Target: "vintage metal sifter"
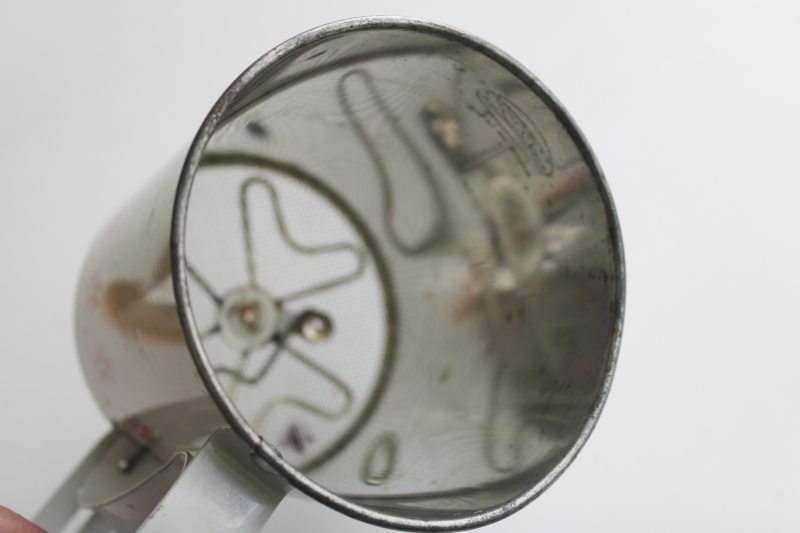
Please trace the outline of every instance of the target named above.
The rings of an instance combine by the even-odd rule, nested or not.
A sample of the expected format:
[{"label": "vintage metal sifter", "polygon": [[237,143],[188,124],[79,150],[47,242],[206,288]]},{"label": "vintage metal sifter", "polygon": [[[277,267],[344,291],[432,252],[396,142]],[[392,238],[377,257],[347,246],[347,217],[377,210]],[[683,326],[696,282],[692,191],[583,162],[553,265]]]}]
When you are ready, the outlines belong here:
[{"label": "vintage metal sifter", "polygon": [[347,515],[379,526],[414,531],[469,529],[501,519],[536,498],[568,466],[591,433],[608,393],[621,335],[624,288],[622,244],[613,204],[598,162],[566,111],[529,71],[483,40],[436,23],[395,16],[340,21],[299,35],[263,56],[234,82],[209,113],[187,153],[120,211],[96,242],[83,269],[76,305],[77,344],[87,383],[114,429],[89,455],[35,520],[50,532],[259,532],[284,495],[293,488]]}]

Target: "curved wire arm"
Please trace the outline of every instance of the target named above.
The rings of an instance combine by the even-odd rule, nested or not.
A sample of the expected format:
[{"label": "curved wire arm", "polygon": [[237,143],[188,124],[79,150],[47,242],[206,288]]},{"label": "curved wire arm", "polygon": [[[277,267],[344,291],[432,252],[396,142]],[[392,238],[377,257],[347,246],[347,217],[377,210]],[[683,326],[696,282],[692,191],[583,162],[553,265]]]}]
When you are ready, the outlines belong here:
[{"label": "curved wire arm", "polygon": [[[235,379],[237,383],[243,383],[253,385],[259,382],[269,371],[277,359],[283,347],[283,342],[279,342],[275,347],[272,352],[259,370],[251,376],[246,376],[242,371],[241,366],[237,369],[222,366],[213,368],[216,373],[231,375]],[[246,359],[250,352],[241,351],[242,361]]]},{"label": "curved wire arm", "polygon": [[365,271],[366,267],[368,254],[365,250],[350,243],[341,243],[319,246],[308,246],[298,243],[291,235],[287,229],[277,190],[270,182],[263,178],[257,177],[251,177],[244,182],[240,189],[240,202],[245,243],[248,278],[253,287],[257,285],[253,249],[248,197],[248,190],[255,185],[260,185],[267,189],[270,196],[277,225],[283,239],[291,248],[298,252],[309,255],[316,255],[344,251],[348,251],[355,255],[357,263],[356,270],[347,275],[276,298],[280,301],[288,301],[297,299],[333,288],[356,279]]},{"label": "curved wire arm", "polygon": [[[363,69],[354,69],[344,74],[338,81],[337,93],[340,104],[347,118],[367,152],[377,172],[383,192],[384,224],[385,230],[395,247],[408,255],[419,253],[438,241],[444,231],[444,205],[430,168],[408,134],[401,126],[399,120],[392,112],[381,96],[371,75]],[[410,244],[402,241],[398,236],[392,222],[392,215],[394,211],[394,200],[391,189],[389,173],[377,147],[358,118],[349,99],[345,85],[347,79],[355,76],[361,78],[371,98],[420,171],[429,189],[436,208],[434,212],[435,219],[428,232],[419,242]]]},{"label": "curved wire arm", "polygon": [[188,273],[197,283],[206,294],[213,300],[218,308],[222,303],[222,297],[217,294],[211,287],[205,278],[198,273],[188,261],[186,261],[186,268]]},{"label": "curved wire arm", "polygon": [[[239,196],[246,257],[246,264],[249,284],[264,290],[257,282],[249,199],[249,190],[254,186],[263,186],[269,194],[277,226],[282,238],[293,250],[306,255],[316,255],[339,252],[350,252],[355,256],[357,263],[354,271],[346,275],[298,290],[275,299],[282,302],[299,299],[355,280],[365,272],[369,255],[366,250],[353,244],[344,242],[320,246],[308,246],[300,243],[289,233],[277,190],[268,180],[257,176],[246,179],[240,187]],[[262,425],[269,414],[278,406],[288,404],[329,419],[336,419],[346,414],[353,405],[353,391],[342,379],[287,344],[287,337],[298,329],[298,321],[303,317],[301,313],[277,340],[271,353],[255,373],[244,373],[245,363],[251,352],[246,350],[240,352],[240,362],[236,367],[220,366],[213,368],[216,373],[230,376],[235,381],[228,394],[233,394],[240,384],[253,386],[263,380],[277,361],[280,355],[285,352],[338,389],[344,397],[344,403],[339,409],[329,410],[293,396],[278,398],[264,405],[256,416],[254,427]],[[187,263],[187,271],[206,295],[220,308],[223,299],[199,273]],[[200,334],[203,339],[221,333],[220,325],[216,323]]]},{"label": "curved wire arm", "polygon": [[254,417],[253,426],[260,431],[268,415],[276,408],[281,405],[291,405],[328,419],[337,419],[345,415],[351,408],[353,401],[353,394],[350,388],[341,380],[329,371],[287,344],[284,345],[286,352],[341,391],[345,400],[344,404],[337,410],[327,410],[321,407],[294,396],[286,396],[278,398],[264,405]]}]

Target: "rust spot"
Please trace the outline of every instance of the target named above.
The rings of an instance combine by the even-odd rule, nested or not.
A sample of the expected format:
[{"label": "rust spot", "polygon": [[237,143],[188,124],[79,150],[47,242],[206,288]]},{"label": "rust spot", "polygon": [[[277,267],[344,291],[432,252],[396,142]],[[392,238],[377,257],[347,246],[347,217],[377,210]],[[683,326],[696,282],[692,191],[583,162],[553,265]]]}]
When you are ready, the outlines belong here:
[{"label": "rust spot", "polygon": [[304,453],[306,446],[314,441],[314,437],[304,430],[297,424],[290,425],[282,443],[294,449],[299,453]]},{"label": "rust spot", "polygon": [[98,375],[104,382],[112,384],[116,382],[113,372],[113,361],[105,354],[105,350],[101,347],[97,347],[93,355],[93,359]]},{"label": "rust spot", "polygon": [[92,307],[99,309],[102,304],[102,294],[103,288],[101,278],[100,271],[96,271],[91,279],[88,294],[89,302]]},{"label": "rust spot", "polygon": [[154,431],[148,425],[144,423],[136,416],[132,416],[125,421],[124,424],[134,435],[142,441],[150,445],[155,445],[159,441]]},{"label": "rust spot", "polygon": [[138,282],[121,280],[108,284],[103,293],[104,309],[109,318],[125,333],[131,335],[138,333],[155,340],[178,344],[183,344],[186,340],[174,305],[151,302],[146,299],[146,293]]},{"label": "rust spot", "polygon": [[450,319],[450,324],[459,324],[469,319],[479,311],[484,305],[483,294],[480,286],[472,279],[465,283],[459,296],[452,307]]}]

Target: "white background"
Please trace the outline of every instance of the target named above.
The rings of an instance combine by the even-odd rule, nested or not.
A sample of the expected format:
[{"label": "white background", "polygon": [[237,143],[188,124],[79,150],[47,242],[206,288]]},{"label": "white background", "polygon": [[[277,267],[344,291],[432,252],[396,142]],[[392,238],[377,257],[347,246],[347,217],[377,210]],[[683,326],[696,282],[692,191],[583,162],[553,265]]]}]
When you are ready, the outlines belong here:
[{"label": "white background", "polygon": [[[91,242],[111,215],[190,139],[221,92],[252,61],[287,38],[322,23],[358,15],[397,14],[434,19],[484,37],[526,65],[561,99],[583,130],[605,169],[619,213],[627,258],[628,304],[618,371],[604,414],[583,452],[555,485],[523,511],[484,530],[489,532],[684,531],[800,531],[800,292],[798,200],[800,196],[800,5],[796,2],[716,2],[476,1],[196,2],[4,2],[0,3],[0,419],[0,503],[30,517],[107,427],[84,383],[77,363],[72,330],[72,305],[79,268]],[[292,499],[280,509],[268,531],[366,532],[373,529],[309,501]]]}]

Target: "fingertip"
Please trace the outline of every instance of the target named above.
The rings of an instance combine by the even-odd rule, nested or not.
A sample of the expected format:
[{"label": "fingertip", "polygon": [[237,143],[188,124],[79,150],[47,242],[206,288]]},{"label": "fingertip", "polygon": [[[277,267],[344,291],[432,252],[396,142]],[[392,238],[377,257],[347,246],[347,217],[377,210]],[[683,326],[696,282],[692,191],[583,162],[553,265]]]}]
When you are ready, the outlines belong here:
[{"label": "fingertip", "polygon": [[46,532],[25,518],[7,508],[7,507],[0,505],[0,533],[46,533]]}]

